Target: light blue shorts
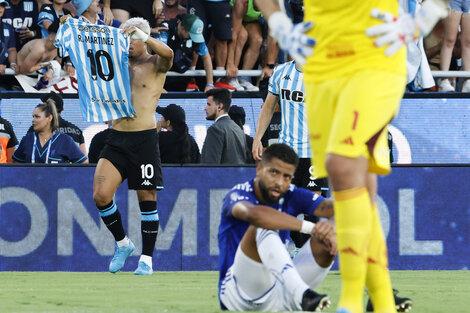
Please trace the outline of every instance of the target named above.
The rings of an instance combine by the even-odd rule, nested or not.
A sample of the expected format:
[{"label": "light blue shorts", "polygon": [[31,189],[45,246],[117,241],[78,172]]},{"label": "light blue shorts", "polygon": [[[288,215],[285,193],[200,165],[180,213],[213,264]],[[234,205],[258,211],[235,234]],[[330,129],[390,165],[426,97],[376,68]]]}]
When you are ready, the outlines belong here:
[{"label": "light blue shorts", "polygon": [[468,14],[470,11],[470,0],[450,0],[450,7],[452,10],[466,14]]}]

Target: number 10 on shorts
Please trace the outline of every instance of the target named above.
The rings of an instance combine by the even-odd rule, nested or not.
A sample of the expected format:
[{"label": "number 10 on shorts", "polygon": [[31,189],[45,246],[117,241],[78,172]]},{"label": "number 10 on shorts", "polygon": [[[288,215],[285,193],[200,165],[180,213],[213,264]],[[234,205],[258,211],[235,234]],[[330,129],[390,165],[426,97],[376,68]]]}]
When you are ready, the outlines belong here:
[{"label": "number 10 on shorts", "polygon": [[152,164],[142,164],[141,167],[142,179],[149,179],[153,178],[154,174],[154,168]]}]

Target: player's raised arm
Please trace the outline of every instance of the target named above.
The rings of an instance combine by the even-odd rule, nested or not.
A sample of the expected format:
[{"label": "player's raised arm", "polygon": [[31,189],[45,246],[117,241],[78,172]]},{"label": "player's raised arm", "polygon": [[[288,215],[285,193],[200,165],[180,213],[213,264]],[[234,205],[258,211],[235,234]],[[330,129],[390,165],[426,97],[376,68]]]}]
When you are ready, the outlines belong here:
[{"label": "player's raised arm", "polygon": [[269,93],[268,94],[260,112],[257,123],[256,131],[253,142],[252,150],[253,158],[257,161],[261,160],[263,149],[262,145],[261,140],[273,116],[276,104],[279,102],[279,97],[273,94]]},{"label": "player's raised arm", "polygon": [[173,61],[173,50],[165,44],[159,40],[153,38],[140,29],[136,27],[132,26],[123,30],[126,34],[131,36],[131,39],[136,40],[140,40],[145,43],[146,43],[149,48],[159,56],[156,59],[156,65],[157,71],[165,73],[171,68]]}]

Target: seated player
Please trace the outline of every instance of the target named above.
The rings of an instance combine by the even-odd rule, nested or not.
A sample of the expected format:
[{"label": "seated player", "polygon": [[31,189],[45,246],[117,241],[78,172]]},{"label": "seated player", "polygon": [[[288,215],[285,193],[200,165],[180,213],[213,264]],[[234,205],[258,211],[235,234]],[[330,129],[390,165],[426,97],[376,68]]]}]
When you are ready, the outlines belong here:
[{"label": "seated player", "polygon": [[[329,303],[329,297],[313,291],[326,276],[333,262],[336,252],[336,243],[334,227],[329,221],[321,221],[316,224],[306,221],[301,221],[294,217],[301,213],[329,218],[333,216],[332,202],[308,190],[297,187],[291,184],[298,161],[297,153],[285,144],[274,144],[267,148],[257,166],[257,177],[242,184],[236,185],[224,198],[218,237],[220,253],[219,258],[219,297],[221,308],[233,311],[296,311],[300,310],[315,311],[325,308]],[[288,230],[311,234],[311,238],[302,248],[296,257],[292,260],[283,243],[288,235]]]}]

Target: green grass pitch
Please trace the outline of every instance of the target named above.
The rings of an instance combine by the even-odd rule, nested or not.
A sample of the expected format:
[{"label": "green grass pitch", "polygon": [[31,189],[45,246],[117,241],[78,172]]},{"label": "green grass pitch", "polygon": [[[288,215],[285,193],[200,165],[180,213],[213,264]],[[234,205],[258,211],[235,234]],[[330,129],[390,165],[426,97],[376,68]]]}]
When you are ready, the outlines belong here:
[{"label": "green grass pitch", "polygon": [[[76,313],[87,312],[200,312],[208,313],[220,311],[217,296],[217,272],[156,272],[151,276],[135,276],[130,271],[116,274],[104,273],[56,272],[0,272],[0,313],[21,312],[72,312]],[[470,312],[470,271],[392,271],[391,275],[394,288],[400,289],[400,295],[412,298],[414,302],[413,313],[459,313]],[[334,312],[338,299],[340,287],[340,276],[338,272],[331,272],[317,291],[329,294],[333,302],[327,312]]]}]

